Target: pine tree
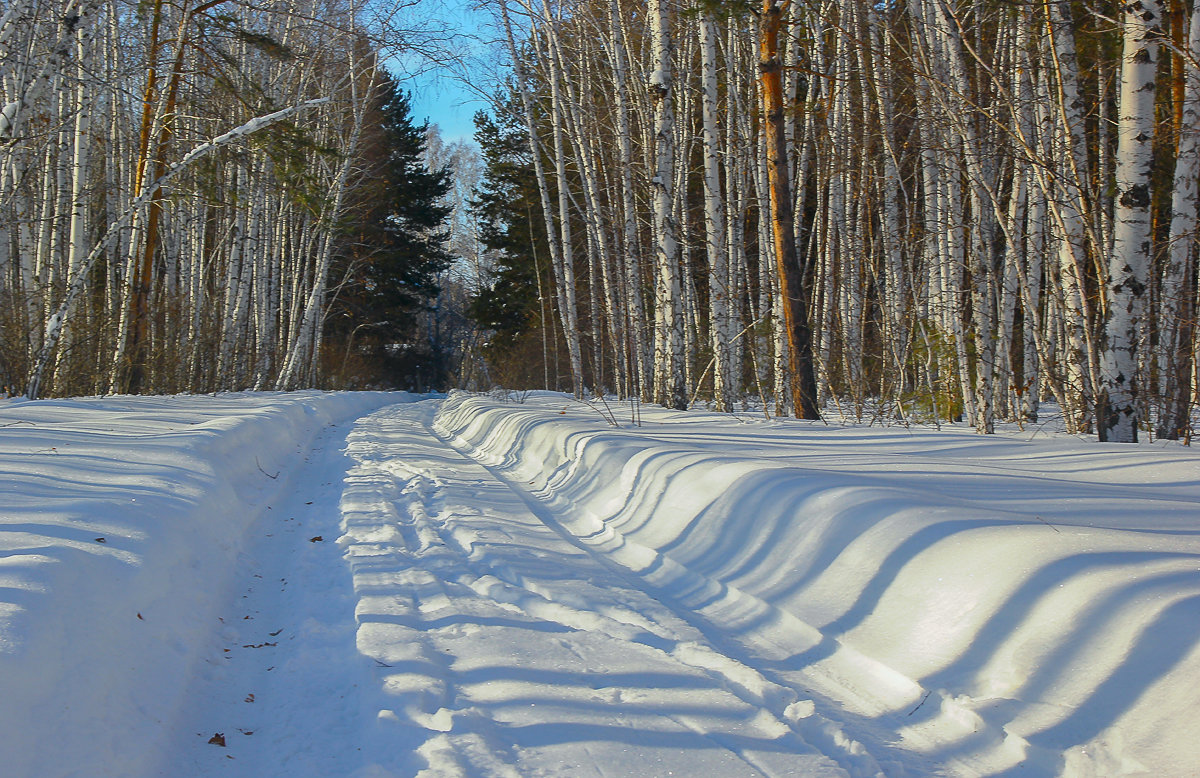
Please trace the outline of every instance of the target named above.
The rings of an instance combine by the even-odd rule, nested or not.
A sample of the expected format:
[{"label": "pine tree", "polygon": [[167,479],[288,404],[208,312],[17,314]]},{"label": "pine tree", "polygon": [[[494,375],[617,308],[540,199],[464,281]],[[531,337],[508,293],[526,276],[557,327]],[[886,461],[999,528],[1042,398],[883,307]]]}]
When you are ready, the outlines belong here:
[{"label": "pine tree", "polygon": [[367,133],[365,152],[374,164],[352,196],[355,201],[331,284],[344,281],[327,317],[327,336],[336,346],[328,356],[331,368],[355,356],[363,362],[355,381],[394,387],[421,388],[444,385],[446,368],[426,344],[416,342],[415,327],[419,313],[438,295],[437,276],[449,266],[452,258],[446,247],[449,235],[445,225],[451,208],[441,201],[452,187],[448,170],[429,170],[424,163],[427,124],[413,124],[410,98],[391,77],[385,77],[375,109],[376,123]]},{"label": "pine tree", "polygon": [[[540,340],[543,383],[548,383],[547,342],[552,321],[544,309],[545,298],[542,292],[548,282],[542,272],[549,254],[543,220],[534,217],[540,210],[538,186],[530,154],[528,136],[514,111],[500,111],[496,120],[481,112],[475,116],[476,139],[484,159],[484,178],[472,203],[472,211],[479,224],[480,238],[491,260],[491,266],[484,284],[472,298],[470,314],[479,327],[492,331],[483,353],[493,365],[507,363],[518,352],[528,355],[536,352]],[[525,367],[531,371],[538,366],[527,359]]]}]

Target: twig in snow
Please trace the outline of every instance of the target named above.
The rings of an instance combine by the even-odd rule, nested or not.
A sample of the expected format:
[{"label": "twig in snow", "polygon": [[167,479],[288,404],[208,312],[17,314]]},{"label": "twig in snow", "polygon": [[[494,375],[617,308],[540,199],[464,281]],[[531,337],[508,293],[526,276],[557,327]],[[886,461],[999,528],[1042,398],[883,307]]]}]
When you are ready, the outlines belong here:
[{"label": "twig in snow", "polygon": [[906,715],[910,717],[918,711],[925,703],[931,695],[932,691],[927,691],[922,699],[915,708]]},{"label": "twig in snow", "polygon": [[575,400],[575,402],[582,404],[595,411],[611,426],[616,427],[620,427],[603,397],[598,395],[598,398],[605,406],[603,410],[588,402],[580,400]]},{"label": "twig in snow", "polygon": [[280,471],[273,475],[265,471],[261,466],[257,457],[255,457],[256,465],[260,471],[269,478],[273,479],[277,479],[280,473]]},{"label": "twig in snow", "polygon": [[1044,519],[1040,516],[1035,516],[1036,519],[1040,521],[1044,524],[1052,529],[1057,533],[1061,534],[1061,531],[1056,527]]},{"label": "twig in snow", "polygon": [[598,399],[604,406],[604,411],[602,414],[611,427],[619,427],[619,425],[612,410],[609,406],[606,399],[602,393],[598,393]]}]

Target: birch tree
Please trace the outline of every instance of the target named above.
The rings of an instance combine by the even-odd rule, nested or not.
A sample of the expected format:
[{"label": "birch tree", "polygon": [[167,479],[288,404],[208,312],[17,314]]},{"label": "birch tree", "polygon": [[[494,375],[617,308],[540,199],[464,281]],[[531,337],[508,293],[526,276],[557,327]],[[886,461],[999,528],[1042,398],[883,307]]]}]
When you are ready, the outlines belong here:
[{"label": "birch tree", "polygon": [[1188,427],[1192,378],[1188,366],[1192,355],[1191,341],[1197,331],[1195,320],[1197,309],[1194,291],[1188,289],[1188,281],[1195,277],[1193,271],[1198,220],[1198,180],[1200,176],[1200,4],[1193,8],[1188,27],[1187,48],[1179,62],[1183,70],[1183,91],[1172,193],[1167,261],[1161,285],[1160,348],[1159,371],[1162,406],[1157,432],[1159,437],[1177,439],[1183,436]]},{"label": "birch tree", "polygon": [[[354,159],[352,109],[365,98],[347,75],[355,60],[372,70],[375,41],[358,20],[354,4],[343,0],[291,0],[260,9],[209,0],[136,5],[126,0],[69,0],[61,3],[14,2],[0,16],[0,276],[0,383],[31,394],[121,391],[189,391],[272,386],[284,366],[299,384],[313,385],[321,373],[320,325],[332,294],[320,257],[341,220],[334,192],[343,161]],[[288,350],[298,342],[311,345],[303,354]]]},{"label": "birch tree", "polygon": [[1156,0],[1137,0],[1123,8],[1123,43],[1119,111],[1114,228],[1106,288],[1107,304],[1097,415],[1099,435],[1102,441],[1137,443],[1142,381],[1138,362],[1151,253],[1151,219],[1155,84],[1161,28],[1161,9]]},{"label": "birch tree", "polygon": [[670,0],[650,0],[648,7],[653,68],[647,85],[654,105],[654,161],[650,183],[654,224],[655,334],[654,400],[668,407],[686,409],[688,400],[684,377],[684,353],[681,287],[675,209],[675,168],[676,160],[673,55],[674,43],[669,12]]},{"label": "birch tree", "polygon": [[[903,6],[867,6],[835,0],[803,7],[787,2],[698,2],[686,12],[666,0],[646,6],[617,0],[529,1],[508,49],[520,74],[533,166],[545,165],[545,202],[533,218],[547,220],[555,252],[576,251],[570,288],[582,295],[574,327],[588,364],[572,363],[571,375],[633,384],[650,371],[652,398],[675,406],[674,382],[726,409],[744,389],[779,408],[814,416],[819,400],[934,420],[967,423],[987,434],[1001,421],[1033,421],[1045,396],[1057,401],[1071,433],[1096,428],[1103,399],[1140,415],[1150,392],[1164,399],[1158,432],[1184,435],[1195,378],[1195,181],[1191,93],[1196,55],[1163,64],[1180,111],[1171,121],[1153,123],[1152,34],[1125,31],[1124,42],[1144,39],[1121,67],[1118,133],[1109,130],[1115,71],[1103,55],[1123,38],[1098,17],[1051,0],[1017,8],[990,1],[916,0]],[[1144,175],[1151,145],[1175,166],[1175,180],[1143,178],[1145,199],[1130,174]],[[573,330],[563,305],[566,264],[556,264],[552,282],[564,331]],[[606,348],[624,338],[628,349]]]}]

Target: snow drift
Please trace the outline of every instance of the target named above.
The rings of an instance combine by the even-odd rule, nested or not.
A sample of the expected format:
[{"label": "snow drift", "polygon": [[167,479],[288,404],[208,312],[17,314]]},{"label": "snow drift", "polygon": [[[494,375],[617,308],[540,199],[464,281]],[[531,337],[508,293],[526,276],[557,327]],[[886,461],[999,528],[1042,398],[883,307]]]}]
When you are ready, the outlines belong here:
[{"label": "snow drift", "polygon": [[1200,761],[1200,486],[1200,457],[1179,447],[1116,447],[1061,437],[1032,441],[1028,432],[979,437],[970,432],[840,427],[645,410],[645,427],[611,427],[612,408],[591,409],[558,396],[538,395],[519,405],[457,394],[444,403],[434,430],[542,503],[561,528],[750,651],[758,668],[773,668],[775,680],[813,690],[858,720],[863,732],[898,732],[901,745],[961,773],[992,773],[1020,766],[1035,773],[1188,775]]},{"label": "snow drift", "polygon": [[401,394],[240,394],[163,398],[124,397],[0,404],[0,700],[0,755],[6,776],[145,775],[158,760],[180,708],[194,662],[209,648],[216,617],[247,532],[287,479],[278,477],[307,452],[308,442],[325,426],[405,398]]}]

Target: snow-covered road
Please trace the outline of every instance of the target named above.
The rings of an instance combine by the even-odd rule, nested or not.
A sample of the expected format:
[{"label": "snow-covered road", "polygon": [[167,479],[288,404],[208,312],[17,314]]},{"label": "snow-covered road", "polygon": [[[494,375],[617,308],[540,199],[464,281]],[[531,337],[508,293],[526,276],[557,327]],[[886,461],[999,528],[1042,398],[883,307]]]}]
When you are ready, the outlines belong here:
[{"label": "snow-covered road", "polygon": [[[231,604],[223,661],[187,695],[200,704],[175,753],[189,752],[187,769],[175,761],[172,774],[224,775],[749,776],[819,776],[878,773],[879,767],[866,753],[814,717],[812,704],[718,650],[695,625],[638,586],[638,581],[570,537],[534,497],[451,447],[431,431],[436,401],[393,406],[323,434],[312,457],[293,476],[294,490],[283,505],[284,531],[275,522],[245,561],[246,588]],[[354,588],[338,563],[339,545],[349,560]],[[345,473],[339,513],[334,482]],[[207,742],[219,730],[225,738],[224,750]]]},{"label": "snow-covered road", "polygon": [[458,394],[443,402],[397,395],[298,395],[111,399],[0,405],[0,492],[12,496],[0,519],[0,754],[13,776],[753,776],[987,774],[1186,775],[1200,750],[1200,456],[1177,446],[1106,447],[1061,436],[1021,433],[982,438],[961,430],[890,430],[644,409],[640,426],[623,410],[542,393],[517,404]]}]

